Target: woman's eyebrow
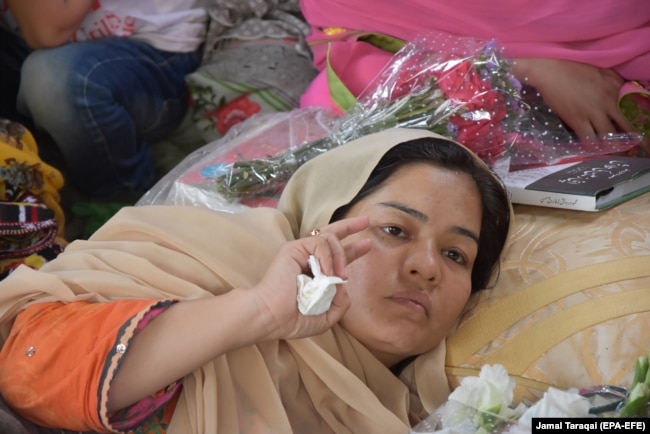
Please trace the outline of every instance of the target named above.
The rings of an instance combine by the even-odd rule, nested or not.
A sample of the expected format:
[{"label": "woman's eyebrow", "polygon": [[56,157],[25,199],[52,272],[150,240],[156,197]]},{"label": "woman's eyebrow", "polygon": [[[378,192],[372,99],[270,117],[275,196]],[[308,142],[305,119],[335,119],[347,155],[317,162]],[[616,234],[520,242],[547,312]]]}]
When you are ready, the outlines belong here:
[{"label": "woman's eyebrow", "polygon": [[389,207],[396,209],[416,218],[417,219],[425,223],[429,221],[429,217],[423,213],[415,209],[403,204],[396,202],[380,202],[379,205]]},{"label": "woman's eyebrow", "polygon": [[[425,214],[415,209],[403,204],[396,202],[380,202],[379,205],[393,208],[405,213],[425,223],[429,221],[429,217]],[[456,226],[452,229],[457,233],[466,236],[474,241],[479,245],[479,236],[471,230],[458,226]]]},{"label": "woman's eyebrow", "polygon": [[479,238],[477,234],[472,231],[462,227],[456,226],[454,228],[454,232],[458,233],[458,234],[466,236],[475,241],[478,246],[479,243]]}]

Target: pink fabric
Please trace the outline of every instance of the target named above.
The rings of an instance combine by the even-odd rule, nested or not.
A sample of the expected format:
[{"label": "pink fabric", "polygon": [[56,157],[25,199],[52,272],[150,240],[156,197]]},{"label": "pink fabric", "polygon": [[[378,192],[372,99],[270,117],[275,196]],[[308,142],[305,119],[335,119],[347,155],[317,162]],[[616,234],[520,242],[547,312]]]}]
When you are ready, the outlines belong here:
[{"label": "pink fabric", "polygon": [[[358,43],[352,38],[338,39],[330,48],[330,59],[332,68],[354,95],[358,96],[390,59],[391,54],[367,43]],[[319,62],[316,66],[321,71],[302,95],[300,103],[301,106],[326,106],[341,114],[343,110],[329,97],[329,88],[325,69],[328,44],[313,46],[314,56],[319,58]],[[321,33],[316,30],[311,34]]]},{"label": "pink fabric", "polygon": [[630,80],[650,80],[650,3],[646,0],[555,0],[533,1],[509,0],[466,0],[460,3],[446,0],[413,0],[401,2],[390,0],[301,0],[301,8],[308,22],[315,27],[335,27],[385,33],[408,40],[427,30],[434,29],[449,33],[485,38],[495,38],[504,44],[508,57],[550,57],[574,60],[614,69]]},{"label": "pink fabric", "polygon": [[[338,62],[337,56],[343,53],[343,59],[354,48],[348,47],[340,49],[335,46],[354,44],[339,35],[325,36],[318,28],[341,27],[346,29],[382,33],[408,40],[432,30],[484,39],[496,39],[504,45],[504,54],[509,58],[530,57],[550,57],[577,61],[615,70],[628,80],[650,80],[650,0],[555,0],[533,1],[511,0],[466,0],[459,2],[444,0],[411,0],[402,2],[393,0],[300,0],[301,8],[307,20],[314,29],[308,39],[314,50],[314,63],[320,70],[324,68],[328,45],[324,40],[333,41],[330,55],[333,63]],[[385,65],[376,58],[369,62],[362,58],[348,63],[343,71],[335,70],[346,84],[358,73],[373,77]],[[327,97],[321,93],[327,90],[317,86],[320,77],[300,103],[305,106]]]}]

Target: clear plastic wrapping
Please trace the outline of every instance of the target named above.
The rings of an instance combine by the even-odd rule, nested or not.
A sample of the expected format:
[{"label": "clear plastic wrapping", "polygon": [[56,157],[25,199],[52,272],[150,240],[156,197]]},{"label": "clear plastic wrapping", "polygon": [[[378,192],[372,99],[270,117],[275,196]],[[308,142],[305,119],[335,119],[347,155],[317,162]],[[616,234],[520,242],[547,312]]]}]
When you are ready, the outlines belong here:
[{"label": "clear plastic wrapping", "polygon": [[[273,156],[281,155],[291,149],[298,149],[304,144],[332,133],[336,115],[332,112],[319,108],[309,108],[284,112],[270,113],[257,115],[231,128],[225,136],[207,144],[191,153],[169,172],[138,201],[137,205],[179,205],[202,206],[219,211],[237,212],[250,207],[275,205],[284,184],[279,182],[265,185],[265,194],[257,194],[235,200],[220,193],[217,188],[217,181],[230,172],[235,162],[255,161],[262,163]],[[293,170],[293,166],[281,164],[278,170]],[[264,181],[258,178],[252,185]]]},{"label": "clear plastic wrapping", "polygon": [[[615,134],[590,142],[577,140],[556,115],[551,112],[534,90],[521,85],[511,72],[511,62],[503,57],[500,45],[495,41],[485,41],[433,32],[406,44],[359,97],[355,106],[338,118],[331,118],[324,110],[309,109],[310,116],[319,112],[328,118],[327,127],[318,129],[321,134],[305,134],[297,141],[292,133],[294,117],[304,120],[304,109],[253,119],[238,125],[236,136],[229,134],[209,148],[223,156],[225,150],[238,157],[219,158],[223,165],[204,188],[218,195],[220,205],[242,203],[266,204],[255,199],[275,197],[298,166],[320,154],[363,135],[393,127],[407,127],[428,129],[463,143],[489,164],[507,158],[509,170],[560,163],[596,155],[631,152],[643,138],[642,134]],[[273,147],[267,154],[250,156],[235,152],[244,139],[248,146],[258,140],[258,147],[266,147],[268,125],[260,128],[260,122],[272,124],[271,130],[278,135],[287,134],[286,140],[277,139],[286,146]],[[216,155],[206,155],[205,159],[214,160]],[[209,149],[200,152],[211,154]]]},{"label": "clear plastic wrapping", "polygon": [[506,418],[497,414],[482,411],[458,401],[449,400],[410,430],[408,434],[423,434],[427,433],[448,434],[474,434],[478,433],[487,434],[531,434],[531,427],[519,423],[515,420]]}]

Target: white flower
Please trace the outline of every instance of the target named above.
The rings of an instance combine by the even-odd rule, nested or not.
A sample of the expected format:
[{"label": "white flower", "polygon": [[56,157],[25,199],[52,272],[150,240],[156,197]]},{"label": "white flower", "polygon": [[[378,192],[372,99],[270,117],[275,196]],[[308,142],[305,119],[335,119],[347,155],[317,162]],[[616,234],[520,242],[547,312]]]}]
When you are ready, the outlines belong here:
[{"label": "white flower", "polygon": [[519,423],[525,425],[532,426],[532,418],[537,417],[552,417],[556,418],[579,417],[596,417],[589,414],[590,403],[588,399],[582,396],[575,390],[571,390],[565,391],[550,387],[544,394],[542,398],[525,411],[519,419]]},{"label": "white flower", "polygon": [[484,412],[491,412],[497,414],[502,414],[506,412],[513,400],[515,383],[509,376],[505,368],[501,365],[484,365],[481,370],[478,377],[465,377],[457,388],[453,391],[449,397],[450,400],[455,400]]}]

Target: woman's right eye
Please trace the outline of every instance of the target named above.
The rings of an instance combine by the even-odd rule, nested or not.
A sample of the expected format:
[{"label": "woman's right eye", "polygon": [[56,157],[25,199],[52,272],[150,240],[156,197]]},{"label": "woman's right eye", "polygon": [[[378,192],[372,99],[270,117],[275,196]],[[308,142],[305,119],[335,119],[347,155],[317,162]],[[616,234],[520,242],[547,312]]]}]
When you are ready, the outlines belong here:
[{"label": "woman's right eye", "polygon": [[392,236],[398,237],[402,237],[402,238],[406,236],[405,232],[400,228],[396,226],[386,226],[382,228],[384,232]]}]

